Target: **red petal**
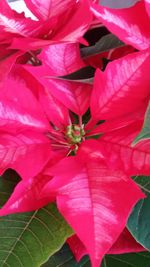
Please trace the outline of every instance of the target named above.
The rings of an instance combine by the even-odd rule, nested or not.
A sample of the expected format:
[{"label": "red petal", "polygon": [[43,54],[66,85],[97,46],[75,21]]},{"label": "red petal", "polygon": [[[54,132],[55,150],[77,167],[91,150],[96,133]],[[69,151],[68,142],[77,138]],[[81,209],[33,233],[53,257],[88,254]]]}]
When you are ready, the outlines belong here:
[{"label": "red petal", "polygon": [[[44,174],[39,174],[38,176],[24,181],[19,182],[11,196],[4,206],[0,210],[0,216],[4,216],[12,213],[25,212],[32,211],[40,208],[44,206],[50,202],[50,198],[46,198],[44,195],[39,197],[40,191],[41,193],[42,188],[50,178],[49,176],[45,176]],[[53,200],[53,196],[52,198],[51,200]]]},{"label": "red petal", "polygon": [[92,95],[91,103],[91,107],[92,117],[95,119],[110,119],[115,118],[134,111],[142,106],[146,99],[148,99],[150,92],[149,88],[150,84],[150,77],[149,73],[150,63],[150,50],[146,50],[146,51],[134,53],[109,63],[104,73],[99,70],[97,70],[95,78],[94,89]]},{"label": "red petal", "polygon": [[[47,132],[49,128],[49,124],[45,117],[43,112],[39,104],[35,98],[32,94],[30,90],[21,79],[19,81],[19,78],[11,74],[1,83],[0,88],[0,127],[5,131],[11,130],[11,132],[15,132],[18,130],[22,130],[21,127],[23,127],[23,129],[37,130],[41,132]],[[32,84],[29,85],[32,87]]]},{"label": "red petal", "polygon": [[[48,45],[63,42],[68,42],[73,43],[86,41],[82,38],[84,34],[89,28],[92,18],[92,13],[91,13],[88,1],[81,0],[80,2],[75,1],[75,7],[70,10],[66,9],[61,16],[59,15],[47,21],[43,24],[41,24],[41,21],[32,21],[39,27],[35,27],[35,31],[31,31],[31,35],[30,33],[31,38],[13,38],[13,41],[10,47],[13,49],[19,49],[23,51],[35,50]],[[40,22],[40,25],[36,24]],[[62,21],[62,24],[59,22]],[[43,39],[42,41],[41,36]],[[46,35],[46,40],[45,38]]]},{"label": "red petal", "polygon": [[19,14],[11,9],[5,0],[1,0],[0,11],[0,38],[3,42],[5,40],[6,44],[10,42],[10,38],[14,37],[18,35],[25,36],[23,37],[29,36],[33,36],[35,32],[37,32],[39,27],[41,26],[40,22],[38,21],[31,20],[30,18],[26,18],[23,13],[21,14]]},{"label": "red petal", "polygon": [[112,169],[113,168],[118,168],[122,170],[125,170],[126,173],[130,173],[130,175],[150,175],[150,170],[149,166],[150,158],[150,140],[142,141],[144,142],[139,142],[136,146],[132,147],[131,145],[133,141],[140,131],[142,126],[143,121],[139,122],[138,121],[128,126],[121,129],[104,134],[99,140],[100,147],[99,148],[107,158],[110,165],[111,164]]},{"label": "red petal", "polygon": [[53,17],[58,16],[62,13],[64,13],[69,7],[69,9],[73,6],[75,5],[76,1],[74,0],[45,0],[41,2],[40,0],[24,0],[27,6],[36,17],[40,20],[46,20]]},{"label": "red petal", "polygon": [[[49,88],[42,86],[41,82],[42,70],[44,68],[33,67],[29,67],[23,68],[19,65],[17,69],[16,67],[16,76],[20,78],[32,91],[40,103],[44,112],[46,115],[48,119],[48,121],[52,122],[56,127],[60,129],[61,128],[68,125],[70,123],[69,112],[67,108],[58,100],[51,93],[49,89]],[[33,71],[33,75],[31,74]],[[32,83],[32,88],[31,86]]]},{"label": "red petal", "polygon": [[126,227],[123,232],[121,234],[117,240],[113,245],[108,252],[108,254],[119,254],[135,252],[140,252],[145,251],[145,248],[140,245],[133,237],[127,229]]},{"label": "red petal", "polygon": [[38,134],[37,132],[25,131],[22,133],[18,133],[14,134],[10,133],[1,133],[0,156],[0,174],[2,174],[7,168],[11,168],[17,171],[23,179],[26,179],[34,176],[38,174],[46,164],[50,157],[51,153],[51,148],[50,143],[47,137],[42,134]]},{"label": "red petal", "polygon": [[82,242],[80,240],[77,235],[75,235],[71,236],[71,237],[67,239],[67,242],[69,246],[77,261],[78,263],[81,260],[84,255],[88,254],[86,249]]},{"label": "red petal", "polygon": [[[0,49],[1,50],[0,53],[0,78],[1,82],[2,80],[5,76],[7,76],[15,62],[16,62],[17,58],[22,55],[22,52],[16,52],[8,53],[8,51],[7,51],[5,46]],[[5,56],[4,53],[6,50],[7,52],[7,53]]]},{"label": "red petal", "polygon": [[150,15],[150,0],[144,0],[145,2],[146,9],[148,13],[149,17]]},{"label": "red petal", "polygon": [[59,101],[65,106],[74,112],[79,115],[83,115],[89,107],[90,98],[92,89],[91,85],[73,82],[59,80],[54,78],[49,77],[55,76],[59,76],[66,75],[79,69],[85,66],[80,56],[79,50],[79,46],[75,44],[60,44],[58,45],[53,45],[44,50],[40,57],[42,61],[43,65],[38,67],[26,67],[26,71],[27,70],[45,87],[47,92],[50,91],[54,98],[55,98]]},{"label": "red petal", "polygon": [[94,126],[95,122],[91,120],[89,123],[89,125],[87,124],[88,125],[84,128],[87,130],[90,130],[90,124],[94,125],[92,130],[86,134],[86,136],[99,135],[97,134],[107,133],[115,130],[120,129],[129,125],[137,121],[140,121],[144,119],[144,116],[147,108],[148,102],[147,100],[140,109],[136,110],[136,111],[120,117],[109,120],[106,120],[105,123],[100,124],[96,126],[95,125]]},{"label": "red petal", "polygon": [[54,97],[55,98],[59,101],[66,107],[75,113],[79,115],[81,115],[85,113],[89,106],[90,102],[91,91],[92,91],[91,85],[76,82],[64,81],[53,78],[51,78],[47,77],[52,75],[49,68],[45,66],[40,66],[42,67],[36,67],[36,69],[33,67],[27,67],[26,70],[28,70],[46,89],[47,93]]},{"label": "red petal", "polygon": [[83,36],[89,28],[93,18],[92,14],[90,10],[89,1],[82,0],[80,1],[76,1],[76,11],[75,9],[71,11],[70,17],[71,18],[67,19],[65,24],[58,33],[58,34],[55,35],[53,39],[54,41],[58,40],[62,40],[64,42],[79,42],[81,41]]},{"label": "red petal", "polygon": [[32,94],[30,90],[26,87],[24,83],[15,78],[15,76],[10,76],[1,84],[0,93],[0,127],[1,133],[0,156],[0,171],[1,173],[6,169],[10,167],[14,169],[24,178],[28,178],[33,176],[40,172],[47,162],[50,156],[51,152],[50,142],[46,134],[50,129],[49,124],[44,115],[36,99]]},{"label": "red petal", "polygon": [[[82,150],[84,153],[84,144],[80,152],[80,157],[67,158],[61,162],[61,169],[58,165],[54,167],[53,172],[57,175],[47,186],[49,189],[49,194],[51,191],[57,190],[57,202],[59,210],[68,222],[73,228],[85,246],[89,254],[92,261],[92,267],[98,267],[103,257],[112,245],[114,243],[125,226],[128,217],[133,207],[139,199],[144,197],[144,195],[133,181],[129,178],[125,178],[124,174],[120,172],[109,170],[107,166],[103,162],[91,147],[91,160],[86,162],[84,154],[83,155],[85,164],[81,165],[81,158]],[[94,158],[99,158],[95,160]]]},{"label": "red petal", "polygon": [[[125,228],[117,240],[110,249],[107,253],[108,254],[121,254],[135,252],[140,252],[145,251],[145,247],[144,249],[133,237],[127,229],[128,228]],[[78,262],[79,262],[84,255],[88,254],[88,253],[85,247],[78,237],[76,236],[78,235],[74,235],[67,239],[67,242],[75,257]]]},{"label": "red petal", "polygon": [[66,81],[62,81],[51,79],[50,78],[47,82],[49,85],[50,90],[53,96],[56,97],[61,102],[68,108],[75,113],[79,115],[83,115],[87,110],[89,106],[90,102],[91,88],[92,90],[91,85],[87,84]]},{"label": "red petal", "polygon": [[[146,48],[150,47],[150,35],[149,30],[147,26],[150,22],[148,15],[145,10],[144,1],[140,1],[132,7],[123,9],[114,9],[106,8],[102,6],[94,4],[92,5],[91,9],[94,14],[110,31],[116,35],[123,41],[126,43],[131,45],[140,50],[146,49]],[[142,16],[142,21],[141,19]]]},{"label": "red petal", "polygon": [[51,94],[49,89],[47,88],[41,88],[43,89],[39,91],[39,101],[41,104],[50,122],[51,122],[59,129],[63,128],[68,125],[70,124],[70,120],[69,113],[68,109],[59,101]]},{"label": "red petal", "polygon": [[86,66],[81,58],[79,47],[79,44],[58,44],[54,45],[51,45],[43,49],[43,50],[39,56],[39,58],[43,63],[43,64],[48,66],[50,70],[51,75],[57,76],[61,76],[66,75],[70,73],[74,72]]}]

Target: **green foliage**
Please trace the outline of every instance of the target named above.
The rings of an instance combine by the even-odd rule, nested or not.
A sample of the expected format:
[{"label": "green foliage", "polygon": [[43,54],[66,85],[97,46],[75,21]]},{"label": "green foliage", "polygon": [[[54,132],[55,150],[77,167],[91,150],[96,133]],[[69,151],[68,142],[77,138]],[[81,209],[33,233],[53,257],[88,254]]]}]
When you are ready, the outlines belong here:
[{"label": "green foliage", "polygon": [[[104,259],[101,265],[101,267],[150,267],[150,253],[146,252],[141,252],[143,253],[135,253],[120,255],[107,255]],[[79,264],[76,262],[72,254],[67,245],[64,245],[62,249],[50,258],[48,262],[41,266],[42,267],[61,267],[91,267],[91,265],[88,257],[87,256],[82,259]]]},{"label": "green foliage", "polygon": [[138,176],[133,179],[140,185],[147,197],[138,202],[136,206],[135,206],[131,215],[128,221],[128,228],[137,241],[143,245],[143,246],[149,250],[150,250],[150,177],[148,176]]},{"label": "green foliage", "polygon": [[114,35],[110,33],[100,38],[94,45],[81,48],[81,55],[84,59],[85,58],[96,55],[101,53],[106,52],[112,49],[117,48],[124,46],[124,43],[121,41]]},{"label": "green foliage", "polygon": [[[41,209],[33,212],[12,215],[1,217],[0,222],[0,267],[38,267],[47,260],[49,256],[53,254],[58,250],[59,250],[66,240],[66,238],[72,234],[72,230],[70,228],[59,213],[55,205],[56,204],[51,204]],[[18,179],[13,173],[7,173],[5,176],[1,177],[0,184],[0,204],[3,205],[11,193]]]},{"label": "green foliage", "polygon": [[143,253],[134,253],[119,255],[110,255],[106,256],[103,263],[101,267],[150,267],[150,253],[146,253],[142,252]]}]

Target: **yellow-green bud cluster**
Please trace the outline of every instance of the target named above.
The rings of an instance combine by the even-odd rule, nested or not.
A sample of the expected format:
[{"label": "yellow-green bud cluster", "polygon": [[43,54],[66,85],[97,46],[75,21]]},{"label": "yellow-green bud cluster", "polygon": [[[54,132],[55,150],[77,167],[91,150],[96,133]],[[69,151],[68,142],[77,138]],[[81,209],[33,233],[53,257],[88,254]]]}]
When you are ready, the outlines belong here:
[{"label": "yellow-green bud cluster", "polygon": [[68,126],[67,125],[66,135],[69,140],[70,143],[73,144],[77,144],[81,142],[84,135],[85,135],[84,126],[83,124],[81,127],[79,125],[73,124]]}]

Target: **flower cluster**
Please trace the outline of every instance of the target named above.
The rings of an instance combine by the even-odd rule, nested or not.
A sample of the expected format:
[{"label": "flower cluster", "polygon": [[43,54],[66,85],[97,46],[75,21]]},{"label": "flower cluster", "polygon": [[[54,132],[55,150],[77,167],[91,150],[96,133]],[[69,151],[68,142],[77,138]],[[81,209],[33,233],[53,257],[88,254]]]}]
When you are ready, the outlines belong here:
[{"label": "flower cluster", "polygon": [[[148,138],[133,145],[134,140],[141,130],[150,95],[150,32],[147,26],[150,21],[150,4],[148,0],[136,2],[131,8],[119,9],[113,9],[100,5],[99,1],[79,0],[23,0],[34,16],[34,19],[26,17],[24,13],[18,13],[10,8],[6,0],[1,0],[0,7],[0,148],[0,175],[10,168],[16,171],[21,178],[10,198],[0,211],[1,216],[13,213],[30,211],[38,209],[51,202],[55,201],[60,212],[68,223],[73,229],[75,234],[67,240],[78,261],[85,254],[89,254],[91,261],[92,267],[99,267],[104,255],[108,253],[120,253],[145,250],[133,238],[125,227],[129,216],[136,203],[145,196],[138,185],[133,181],[132,176],[141,175],[150,175],[150,142]],[[94,30],[100,33],[102,38],[110,34],[108,30],[114,34],[124,42],[120,47],[110,47],[93,55],[81,56],[89,47],[88,33],[91,39]],[[94,72],[94,79],[82,79],[70,78],[80,70],[86,70],[89,65]],[[139,21],[139,15],[144,19]],[[104,57],[108,62],[104,64]]]}]

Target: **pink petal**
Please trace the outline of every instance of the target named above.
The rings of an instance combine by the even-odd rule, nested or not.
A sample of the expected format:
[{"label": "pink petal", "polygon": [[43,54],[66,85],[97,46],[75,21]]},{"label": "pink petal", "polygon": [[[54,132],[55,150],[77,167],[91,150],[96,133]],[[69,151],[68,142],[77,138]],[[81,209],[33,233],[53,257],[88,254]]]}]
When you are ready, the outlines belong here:
[{"label": "pink petal", "polygon": [[40,22],[31,20],[30,18],[26,18],[23,13],[21,14],[19,14],[11,9],[8,4],[7,1],[3,0],[1,0],[0,11],[0,31],[1,35],[0,39],[5,40],[7,44],[8,42],[7,38],[11,39],[10,38],[20,35],[25,37],[28,36],[32,36],[37,32],[39,27],[41,26]]},{"label": "pink petal", "polygon": [[[107,8],[96,4],[92,4],[91,9],[91,10],[96,17],[98,19],[113,33],[119,37],[120,39],[126,43],[131,45],[140,50],[146,49],[146,48],[150,47],[150,35],[149,30],[147,26],[150,22],[148,15],[145,10],[144,1],[140,1],[132,7],[124,9],[118,9],[120,10]],[[142,16],[142,21],[141,19]]]},{"label": "pink petal", "polygon": [[[43,24],[41,24],[41,21],[34,21],[37,26],[33,32],[31,31],[30,38],[13,38],[13,41],[10,47],[13,49],[19,49],[23,51],[35,50],[51,44],[56,44],[62,42],[68,42],[70,43],[81,42],[85,44],[85,40],[83,38],[84,33],[89,29],[92,18],[92,13],[91,13],[88,1],[81,0],[80,2],[75,2],[75,7],[70,10],[66,9],[62,14],[55,17],[47,21]],[[60,20],[62,22],[60,25]],[[43,39],[42,41],[41,36]]]},{"label": "pink petal", "polygon": [[86,32],[89,28],[93,18],[92,14],[90,10],[89,1],[82,0],[80,1],[76,1],[76,10],[73,10],[70,16],[70,19],[66,20],[66,23],[58,33],[58,34],[55,35],[53,39],[54,41],[58,40],[62,40],[64,42],[80,42],[81,38]]},{"label": "pink petal", "polygon": [[75,0],[43,0],[42,2],[39,0],[24,0],[27,6],[36,17],[40,20],[46,20],[50,18],[59,16],[62,12],[63,14],[69,7],[69,9],[73,7],[71,6],[74,6],[76,2]]},{"label": "pink petal", "polygon": [[[6,169],[11,168],[17,171],[22,178],[24,179],[28,179],[36,175],[41,171],[48,161],[51,155],[51,146],[49,141],[47,137],[43,134],[31,131],[25,131],[23,127],[19,129],[23,131],[23,132],[18,133],[14,134],[10,133],[5,133],[1,132],[0,156],[0,174],[2,174]],[[6,130],[7,132],[7,127]]]},{"label": "pink petal", "polygon": [[83,115],[87,110],[89,106],[90,102],[91,91],[92,91],[91,85],[87,84],[65,81],[61,81],[53,79],[47,79],[47,82],[44,83],[47,84],[52,95],[58,99],[61,102],[68,108],[75,113],[79,115]]},{"label": "pink petal", "polygon": [[[50,200],[50,196],[47,200],[44,195],[39,197],[39,194],[42,189],[42,188],[50,178],[49,176],[44,176],[46,175],[39,174],[39,175],[33,178],[27,179],[29,180],[19,182],[11,196],[4,206],[0,210],[0,216],[4,216],[12,213],[25,212],[32,211],[40,208],[48,204]],[[53,196],[52,199],[53,201]]]},{"label": "pink petal", "polygon": [[150,0],[144,0],[145,2],[146,9],[148,13],[149,17],[150,15]]},{"label": "pink petal", "polygon": [[[107,253],[108,254],[120,254],[136,252],[140,252],[145,251],[145,247],[144,249],[133,237],[127,229],[128,228],[125,228],[116,241]],[[78,263],[82,258],[82,257],[89,253],[87,252],[85,247],[78,237],[76,236],[78,235],[74,235],[67,239],[67,242],[69,246],[77,261]]]},{"label": "pink petal", "polygon": [[99,147],[103,152],[104,156],[106,156],[108,161],[112,168],[117,168],[123,170],[131,175],[150,175],[150,170],[149,166],[150,158],[150,141],[149,139],[145,141],[141,142],[140,142],[135,146],[133,148],[131,144],[140,131],[142,126],[143,120],[141,122],[139,121],[133,123],[128,126],[121,129],[117,129],[116,131],[109,132],[100,137],[99,142],[100,146]]},{"label": "pink petal", "polygon": [[49,72],[51,72],[51,75],[56,76],[61,76],[66,75],[70,73],[74,72],[86,66],[82,59],[81,58],[79,46],[80,45],[75,43],[73,44],[64,43],[62,44],[51,45],[43,49],[43,50],[39,56],[39,58],[43,63],[43,64],[48,66],[50,70]]},{"label": "pink petal", "polygon": [[36,99],[31,92],[25,85],[24,83],[13,75],[9,75],[8,79],[5,79],[1,85],[0,92],[0,127],[1,133],[0,156],[0,173],[4,172],[8,168],[13,168],[20,174],[22,178],[29,178],[35,175],[40,172],[45,165],[49,159],[51,154],[51,150],[50,141],[46,135],[50,129],[48,121],[47,121],[43,112]]},{"label": "pink petal", "polygon": [[[90,162],[88,156],[87,160],[84,155],[86,152],[83,144],[79,157],[68,158],[60,162],[60,170],[58,165],[52,169],[56,175],[52,181],[47,186],[49,189],[49,193],[55,190],[57,191],[57,204],[60,211],[65,218],[75,231],[78,236],[85,246],[90,256],[92,263],[92,267],[99,267],[102,258],[110,248],[124,228],[128,217],[133,207],[139,199],[144,197],[144,195],[132,180],[119,171],[113,171],[108,168],[95,152],[92,146],[91,151]],[[83,152],[83,157],[81,160],[82,150]]]},{"label": "pink petal", "polygon": [[[18,67],[15,72],[16,76],[20,78],[32,91],[35,96],[42,107],[43,110],[48,119],[48,121],[53,123],[57,128],[61,128],[68,125],[70,123],[69,112],[67,108],[58,100],[52,95],[50,91],[46,86],[42,86],[41,81],[41,76],[40,78],[41,73],[37,76],[39,70],[38,67],[30,67],[22,68],[19,64]],[[32,69],[35,76],[35,77],[30,73],[32,73]],[[31,86],[32,83],[32,88]]]},{"label": "pink petal", "polygon": [[68,125],[70,124],[70,120],[69,113],[68,109],[58,100],[51,94],[49,89],[45,87],[46,88],[41,88],[43,89],[39,91],[39,101],[45,111],[46,114],[50,122],[51,122],[59,129],[63,128]]},{"label": "pink petal", "polygon": [[[86,130],[90,130],[89,132],[87,132],[86,136],[98,135],[99,134],[110,132],[115,130],[120,129],[129,125],[137,121],[140,121],[144,119],[144,116],[147,108],[148,102],[147,100],[140,109],[136,110],[136,111],[120,117],[115,118],[110,120],[106,120],[105,122],[100,124],[96,126],[95,125],[95,121],[91,120],[85,127]],[[93,129],[91,128],[91,131],[90,129],[90,124],[93,125]]]},{"label": "pink petal", "polygon": [[150,63],[150,50],[145,50],[145,51],[134,53],[126,56],[122,58],[109,63],[104,73],[99,70],[97,70],[95,78],[94,87],[93,94],[92,92],[91,107],[92,117],[95,119],[111,119],[116,118],[134,111],[144,104],[145,100],[149,98],[150,92],[150,77],[149,73]]},{"label": "pink petal", "polygon": [[[39,104],[33,95],[30,90],[21,79],[19,81],[19,78],[12,74],[11,74],[1,83],[0,88],[0,126],[4,131],[8,130],[12,132],[16,132],[17,130],[21,130],[21,126],[24,129],[28,129],[37,130],[41,132],[47,132],[49,128],[49,124],[45,117],[45,116]],[[31,83],[30,86],[32,87]]]},{"label": "pink petal", "polygon": [[[5,56],[4,53],[6,51],[6,47],[3,47],[1,53],[2,55],[0,55],[0,78],[1,82],[2,80],[5,76],[7,76],[15,62],[16,62],[17,58],[22,55],[22,52],[18,51],[20,52],[17,52],[13,53],[15,52],[9,53],[7,51],[7,53]],[[3,55],[3,58],[2,56]]]},{"label": "pink petal", "polygon": [[[40,60],[42,60],[43,65],[35,68],[36,67],[25,66],[26,70],[32,74],[45,88],[49,91],[51,95],[72,111],[79,115],[83,115],[89,107],[90,98],[92,89],[91,85],[66,81],[59,80],[54,78],[55,76],[59,76],[66,75],[79,69],[85,66],[80,56],[79,51],[79,46],[75,44],[61,44],[57,45],[53,45],[44,50],[40,56]],[[53,78],[50,77],[54,76]]]}]

